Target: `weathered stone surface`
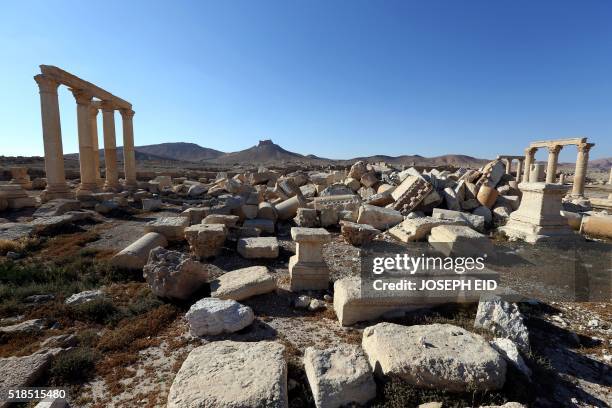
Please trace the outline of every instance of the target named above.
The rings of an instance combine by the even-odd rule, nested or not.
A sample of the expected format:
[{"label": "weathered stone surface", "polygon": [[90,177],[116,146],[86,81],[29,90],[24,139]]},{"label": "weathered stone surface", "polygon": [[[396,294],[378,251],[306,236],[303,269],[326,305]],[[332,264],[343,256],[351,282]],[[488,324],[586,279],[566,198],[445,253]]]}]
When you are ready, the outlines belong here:
[{"label": "weathered stone surface", "polygon": [[522,315],[517,305],[506,301],[497,296],[483,298],[479,303],[477,313],[474,324],[475,328],[483,328],[492,331],[496,336],[508,338],[517,344],[522,351],[528,352],[530,347],[529,336],[528,330],[524,323]]},{"label": "weathered stone surface", "polygon": [[[3,393],[10,389],[15,389],[21,387],[27,387],[33,385],[43,374],[51,362],[53,357],[52,352],[46,353],[38,353],[23,357],[14,357],[0,358],[0,389]],[[6,407],[10,405],[4,401],[0,401],[0,407]]]},{"label": "weathered stone surface", "polygon": [[328,196],[345,195],[353,194],[354,192],[350,187],[345,185],[345,184],[336,183],[329,186],[322,190],[319,196],[324,197]]},{"label": "weathered stone surface", "polygon": [[351,167],[348,174],[348,177],[358,180],[360,180],[363,175],[368,171],[367,168],[367,164],[363,161],[356,161]]},{"label": "weathered stone surface", "polygon": [[344,180],[344,184],[353,192],[356,192],[361,186],[360,180],[349,177]]},{"label": "weathered stone surface", "polygon": [[179,299],[187,299],[197,291],[206,281],[208,277],[208,270],[206,265],[196,261],[191,260],[187,255],[177,251],[167,250],[161,247],[157,247],[151,251],[149,259],[143,270],[143,275],[154,294],[160,297]]},{"label": "weathered stone surface", "polygon": [[364,404],[376,396],[376,385],[373,378],[371,369],[363,352],[359,346],[344,344],[322,350],[318,350],[312,347],[305,348],[304,357],[304,367],[317,408],[335,408],[353,403]]},{"label": "weathered stone surface", "polygon": [[357,211],[361,203],[360,197],[356,195],[344,195],[342,196],[316,197],[313,199],[314,204],[314,208],[319,211],[325,208],[332,208],[338,211]]},{"label": "weathered stone surface", "polygon": [[254,296],[271,292],[277,289],[276,282],[273,275],[270,274],[265,266],[253,266],[232,271],[224,274],[210,283],[211,292],[211,296],[221,299],[231,299],[239,301]]},{"label": "weathered stone surface", "polygon": [[272,222],[276,222],[277,218],[278,218],[275,207],[271,204],[267,202],[263,201],[264,202],[259,203],[258,208],[257,218],[271,220]]},{"label": "weathered stone surface", "polygon": [[196,197],[200,196],[208,191],[208,187],[202,184],[197,183],[199,184],[192,184],[189,188],[187,194],[190,197]]},{"label": "weathered stone surface", "polygon": [[390,323],[380,323],[364,329],[362,344],[371,365],[377,374],[394,375],[417,387],[446,390],[456,392],[495,390],[503,387],[506,374],[506,363],[502,356],[489,345],[482,337],[450,324],[417,325],[408,327]]},{"label": "weathered stone surface", "polygon": [[392,208],[399,211],[405,215],[412,211],[430,194],[433,189],[433,185],[420,176],[409,176],[401,182],[391,194],[395,201]]},{"label": "weathered stone surface", "polygon": [[437,208],[433,210],[432,217],[434,218],[455,221],[461,221],[470,226],[476,230],[480,232],[484,232],[485,228],[485,218],[476,214],[472,214],[458,211],[446,210]]},{"label": "weathered stone surface", "polygon": [[507,207],[503,207],[505,206],[501,206],[499,207],[495,207],[492,212],[494,225],[496,226],[500,226],[505,225],[511,214]]},{"label": "weathered stone surface", "polygon": [[165,236],[168,241],[179,241],[184,239],[184,229],[189,226],[189,220],[185,217],[178,216],[176,217],[162,217],[156,220],[149,222],[145,227],[145,232],[156,232]]},{"label": "weathered stone surface", "polygon": [[167,408],[202,407],[229,408],[248,407],[258,407],[288,408],[287,384],[287,367],[284,355],[284,346],[275,342],[249,342],[217,341],[194,349],[183,363],[170,389]]},{"label": "weathered stone surface", "polygon": [[389,230],[389,234],[400,241],[407,243],[407,242],[424,240],[431,230],[431,229],[440,225],[459,225],[463,223],[461,221],[451,220],[429,217],[421,217],[417,218],[408,218]]},{"label": "weathered stone surface", "polygon": [[496,201],[499,195],[498,191],[493,187],[486,184],[481,186],[476,197],[480,204],[488,208],[492,208]]},{"label": "weathered stone surface", "polygon": [[102,290],[96,289],[98,290],[89,290],[80,292],[72,295],[65,300],[65,304],[74,306],[89,302],[104,297],[104,294]]},{"label": "weathered stone surface", "polygon": [[484,235],[475,231],[469,227],[460,225],[441,225],[431,229],[428,241],[431,245],[446,256],[452,255],[482,257],[486,254],[489,257],[494,256],[494,247],[490,240]]},{"label": "weathered stone surface", "polygon": [[203,298],[191,306],[185,317],[189,325],[190,332],[193,336],[216,335],[223,333],[231,333],[242,329],[248,326],[253,322],[254,314],[251,308],[241,304],[234,300],[228,299],[226,300],[214,298]]},{"label": "weathered stone surface", "polygon": [[496,338],[490,342],[491,346],[503,356],[507,361],[513,365],[528,378],[532,377],[531,376],[531,370],[526,364],[522,357],[516,344],[512,340],[505,338]]},{"label": "weathered stone surface", "polygon": [[501,180],[505,173],[505,167],[504,163],[500,160],[495,160],[488,163],[483,169],[481,178],[479,180],[479,184],[483,184],[485,183],[489,184],[494,188]]},{"label": "weathered stone surface", "polygon": [[275,224],[273,220],[267,219],[253,219],[244,221],[243,226],[247,228],[258,228],[261,232],[269,234],[274,234],[275,230]]},{"label": "weathered stone surface", "polygon": [[331,240],[331,234],[323,228],[311,228],[293,227],[291,230],[292,239],[296,241],[296,254],[290,258],[289,263],[290,287],[292,291],[303,290],[308,290],[327,289],[329,281],[329,269],[322,256],[322,246]]},{"label": "weathered stone surface", "polygon": [[162,208],[162,200],[157,198],[144,198],[146,199],[142,199],[142,209],[145,211],[153,211],[158,210]]},{"label": "weathered stone surface", "polygon": [[379,181],[374,172],[367,172],[362,176],[360,180],[361,184],[367,187],[372,187],[379,182]]},{"label": "weathered stone surface", "polygon": [[0,333],[24,333],[39,332],[47,327],[47,322],[43,319],[32,319],[22,322],[7,326],[0,327]]},{"label": "weathered stone surface", "polygon": [[302,227],[313,228],[319,226],[319,220],[317,212],[315,209],[305,208],[298,208],[296,218],[295,216],[294,221],[298,227]]},{"label": "weathered stone surface", "polygon": [[359,212],[357,222],[361,224],[368,224],[379,230],[385,230],[403,221],[403,217],[400,212],[392,209],[385,208],[364,204],[359,208]]},{"label": "weathered stone surface", "polygon": [[201,224],[224,224],[228,228],[235,227],[239,220],[239,216],[235,215],[219,214],[208,214],[201,222]]},{"label": "weathered stone surface", "polygon": [[149,232],[144,235],[111,258],[111,265],[121,268],[128,269],[142,269],[147,262],[151,250],[157,247],[166,247],[168,243],[165,237],[161,234],[154,232]]},{"label": "weathered stone surface", "polygon": [[243,257],[248,259],[263,258],[277,258],[279,254],[279,247],[277,237],[255,237],[253,238],[242,238],[238,241],[237,248],[238,253]]},{"label": "weathered stone surface", "polygon": [[381,233],[381,231],[368,224],[361,224],[348,221],[341,221],[341,232],[343,237],[352,245],[357,246],[361,246],[371,241],[377,235]]},{"label": "weathered stone surface", "polygon": [[580,228],[580,232],[589,236],[595,237],[602,238],[612,239],[612,216],[600,215],[594,216],[584,216],[581,221]]},{"label": "weathered stone surface", "polygon": [[75,211],[81,209],[81,203],[79,200],[67,199],[54,199],[42,204],[33,214],[34,218],[43,217],[47,217],[61,215],[69,211]]},{"label": "weathered stone surface", "polygon": [[[492,211],[487,207],[483,206],[479,206],[472,211],[472,214],[478,216],[483,217],[486,224],[489,224],[493,222],[493,218]],[[473,224],[470,225],[474,226]]]},{"label": "weathered stone surface", "polygon": [[460,211],[461,209],[460,203],[455,192],[452,188],[448,187],[446,187],[443,191],[443,193],[444,199],[446,203],[447,209],[451,210]]},{"label": "weathered stone surface", "polygon": [[321,227],[327,227],[338,224],[339,219],[339,214],[337,210],[333,208],[324,208],[318,211],[319,219]]},{"label": "weathered stone surface", "polygon": [[191,252],[198,258],[203,259],[218,255],[223,247],[227,236],[227,227],[223,224],[197,224],[185,228],[185,237],[189,243]]},{"label": "weathered stone surface", "polygon": [[34,228],[32,225],[24,223],[0,223],[0,239],[7,240],[17,240],[28,237],[34,232]]}]

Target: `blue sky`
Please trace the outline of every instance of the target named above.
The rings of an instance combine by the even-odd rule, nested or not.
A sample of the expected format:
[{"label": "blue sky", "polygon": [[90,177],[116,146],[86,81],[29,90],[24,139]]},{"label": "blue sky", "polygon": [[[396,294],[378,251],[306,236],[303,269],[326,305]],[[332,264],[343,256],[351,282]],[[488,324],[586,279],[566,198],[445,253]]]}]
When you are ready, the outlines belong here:
[{"label": "blue sky", "polygon": [[[375,154],[420,154],[428,157],[453,152],[488,158],[500,154],[521,154],[529,141],[583,135],[597,144],[590,157],[612,157],[612,2],[605,0],[567,1],[454,1],[266,1],[28,1],[3,2],[0,12],[0,38],[2,93],[0,100],[0,155],[39,155],[43,153],[38,92],[33,76],[41,63],[59,66],[131,102],[136,112],[134,120],[136,145],[184,140],[224,151],[242,150],[267,137],[289,150],[326,157],[343,158]],[[77,152],[76,109],[72,95],[64,88],[59,88],[64,152]],[[574,161],[576,148],[566,148],[561,155],[561,161]],[[117,115],[118,141],[120,137],[120,121]]]}]

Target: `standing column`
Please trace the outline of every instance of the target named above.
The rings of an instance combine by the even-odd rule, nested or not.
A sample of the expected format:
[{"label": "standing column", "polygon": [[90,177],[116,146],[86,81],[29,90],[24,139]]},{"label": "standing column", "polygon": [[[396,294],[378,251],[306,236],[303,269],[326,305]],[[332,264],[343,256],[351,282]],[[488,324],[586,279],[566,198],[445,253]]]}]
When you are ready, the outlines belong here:
[{"label": "standing column", "polygon": [[559,152],[561,151],[562,145],[549,145],[548,147],[549,153],[547,165],[546,176],[546,183],[555,183],[556,177],[556,172]]},{"label": "standing column", "polygon": [[516,177],[516,182],[519,183],[521,182],[522,172],[523,166],[522,168],[524,158],[519,158],[518,160],[517,158]]},{"label": "standing column", "polygon": [[98,138],[98,129],[97,124],[98,108],[91,105],[90,112],[90,132],[92,140],[93,159],[94,165],[94,172],[96,183],[98,187],[102,187],[104,181],[101,179],[100,170],[99,145]]},{"label": "standing column", "polygon": [[530,177],[531,165],[533,164],[537,148],[530,147],[525,149],[525,159],[523,176],[522,178],[523,182],[530,182]]},{"label": "standing column", "polygon": [[510,174],[511,172],[511,163],[512,163],[511,159],[507,158],[506,158],[504,159],[503,159],[505,163],[505,172],[506,174]]},{"label": "standing column", "polygon": [[61,130],[58,96],[57,91],[59,84],[41,74],[34,76],[34,78],[38,85],[40,94],[42,126],[45,161],[45,169],[47,185],[41,196],[42,201],[47,201],[56,198],[69,198],[71,194],[65,179],[64,163]]},{"label": "standing column", "polygon": [[107,191],[116,191],[119,189],[117,160],[114,109],[112,103],[103,100],[102,105],[103,125],[104,147],[105,175],[106,180],[103,188]]},{"label": "standing column", "polygon": [[612,185],[612,169],[611,167],[610,172],[608,183],[610,185]]},{"label": "standing column", "polygon": [[92,94],[83,90],[73,89],[72,91],[77,103],[78,136],[79,142],[79,159],[81,183],[77,191],[77,196],[87,196],[94,192],[97,188],[95,174],[90,119]]},{"label": "standing column", "polygon": [[126,189],[132,189],[136,187],[136,168],[134,147],[133,126],[133,117],[135,112],[133,110],[121,109],[120,112],[122,117],[123,127],[123,147],[124,163],[125,183]]},{"label": "standing column", "polygon": [[572,191],[572,196],[577,197],[584,197],[584,189],[586,174],[588,163],[589,152],[591,148],[595,144],[587,143],[582,143],[578,145],[578,152],[576,164],[576,168],[574,176],[574,181]]}]

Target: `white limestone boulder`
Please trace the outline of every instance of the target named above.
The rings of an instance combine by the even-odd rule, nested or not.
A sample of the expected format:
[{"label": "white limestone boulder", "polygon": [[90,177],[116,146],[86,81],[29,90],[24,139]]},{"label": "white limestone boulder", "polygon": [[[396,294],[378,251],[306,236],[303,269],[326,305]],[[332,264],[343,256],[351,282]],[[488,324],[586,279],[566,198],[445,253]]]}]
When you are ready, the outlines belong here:
[{"label": "white limestone boulder", "polygon": [[341,231],[342,235],[349,244],[356,246],[361,246],[373,240],[374,237],[382,232],[371,225],[367,224],[354,223],[349,221],[341,221]]},{"label": "white limestone boulder", "polygon": [[509,362],[528,378],[531,378],[531,371],[523,359],[517,346],[512,340],[505,338],[496,338],[490,342],[491,346],[496,350]]},{"label": "white limestone boulder", "polygon": [[372,205],[364,204],[359,208],[359,212],[357,222],[361,224],[368,224],[379,230],[385,230],[398,224],[403,221],[403,217],[400,212],[392,209],[374,206]]},{"label": "white limestone boulder", "polygon": [[203,259],[218,255],[222,249],[227,236],[227,227],[223,224],[197,224],[185,228],[185,237],[189,244],[191,253],[193,253],[198,258]]},{"label": "white limestone boulder", "polygon": [[237,248],[237,252],[243,257],[248,259],[267,258],[277,258],[279,254],[279,245],[276,237],[255,237],[251,238],[242,238],[238,241]]},{"label": "white limestone boulder", "polygon": [[80,292],[72,295],[65,300],[65,304],[68,305],[74,306],[100,299],[104,297],[103,291],[98,289],[96,290],[89,290]]},{"label": "white limestone boulder", "polygon": [[228,272],[222,275],[210,283],[211,292],[211,296],[220,299],[231,299],[239,301],[254,296],[271,292],[277,289],[276,282],[273,275],[269,273],[267,267],[263,266],[253,266]]},{"label": "white limestone boulder", "polygon": [[450,324],[440,324],[405,326],[389,323],[380,323],[365,329],[363,333],[362,346],[368,357],[371,366],[376,374],[397,376],[410,384],[422,388],[436,389],[457,392],[496,390],[503,387],[506,376],[506,360],[482,337]]},{"label": "white limestone boulder", "polygon": [[250,325],[254,319],[254,314],[251,308],[230,299],[225,300],[214,298],[203,298],[191,306],[185,317],[189,325],[190,333],[194,336],[216,335],[224,333],[232,333],[240,330]]},{"label": "white limestone boulder", "polygon": [[376,388],[371,369],[363,352],[359,346],[343,344],[322,350],[311,347],[306,348],[304,355],[304,367],[317,408],[334,408],[354,403],[365,404],[376,396]]},{"label": "white limestone boulder", "polygon": [[265,407],[284,408],[288,407],[287,383],[287,367],[284,355],[284,346],[278,343],[265,341],[252,342],[217,341],[194,349],[184,361],[171,386],[168,397],[167,408],[199,407],[231,408],[246,407]]},{"label": "white limestone boulder", "polygon": [[151,250],[157,247],[166,247],[168,243],[166,238],[161,234],[154,232],[149,232],[144,235],[115,255],[113,257],[110,262],[115,267],[127,269],[141,269],[147,263]]},{"label": "white limestone boulder", "polygon": [[508,338],[516,343],[519,348],[524,352],[528,352],[530,347],[529,334],[528,330],[523,320],[523,316],[515,303],[511,303],[504,300],[497,296],[488,296],[480,300],[474,324],[475,328],[483,328],[489,330],[499,337]]},{"label": "white limestone boulder", "polygon": [[408,218],[399,224],[389,230],[389,234],[398,240],[406,243],[408,242],[424,240],[430,232],[432,228],[442,225],[460,225],[464,223],[461,221],[449,220],[430,217],[420,217],[418,218]]}]

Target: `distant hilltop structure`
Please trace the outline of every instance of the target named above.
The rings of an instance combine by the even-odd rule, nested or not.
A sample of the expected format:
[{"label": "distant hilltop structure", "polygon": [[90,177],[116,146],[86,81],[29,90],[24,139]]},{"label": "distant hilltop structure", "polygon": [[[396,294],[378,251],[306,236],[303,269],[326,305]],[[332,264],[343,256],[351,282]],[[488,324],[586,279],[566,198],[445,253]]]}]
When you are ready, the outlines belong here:
[{"label": "distant hilltop structure", "polygon": [[271,139],[268,139],[264,140],[259,140],[258,146],[274,145],[274,144]]}]

